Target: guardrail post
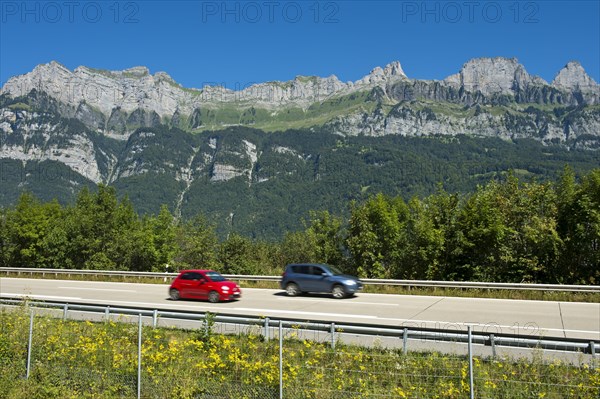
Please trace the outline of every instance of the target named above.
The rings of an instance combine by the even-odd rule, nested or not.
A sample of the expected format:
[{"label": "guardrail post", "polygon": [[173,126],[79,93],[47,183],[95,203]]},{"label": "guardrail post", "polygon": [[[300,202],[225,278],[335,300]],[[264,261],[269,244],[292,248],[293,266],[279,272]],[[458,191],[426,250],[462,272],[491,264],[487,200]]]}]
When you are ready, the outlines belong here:
[{"label": "guardrail post", "polygon": [[270,337],[269,332],[270,317],[266,317],[264,323],[264,337],[266,341],[269,341]]},{"label": "guardrail post", "polygon": [[110,306],[107,306],[105,310],[105,320],[107,323],[110,319]]},{"label": "guardrail post", "polygon": [[282,320],[279,320],[279,399],[283,399],[283,358],[282,360],[283,352],[283,335]]},{"label": "guardrail post", "polygon": [[335,349],[335,323],[331,323],[330,329],[331,339],[331,348],[334,349]]},{"label": "guardrail post", "polygon": [[34,315],[33,310],[32,308],[30,315],[30,325],[29,330],[28,345],[27,354],[26,375],[26,379],[28,379],[30,374],[31,362],[32,341],[33,329]]},{"label": "guardrail post", "polygon": [[63,309],[63,321],[66,321],[67,317],[68,307],[68,303],[65,303]]},{"label": "guardrail post", "polygon": [[137,382],[137,398],[140,399],[141,397],[141,373],[142,351],[142,314],[140,313],[138,317],[138,359]]},{"label": "guardrail post", "polygon": [[158,317],[158,310],[156,309],[154,309],[153,314],[153,328],[155,328],[157,327]]},{"label": "guardrail post", "polygon": [[406,354],[407,352],[407,348],[408,332],[408,328],[405,327],[403,330],[403,354]]},{"label": "guardrail post", "polygon": [[495,342],[495,338],[494,334],[490,334],[489,339],[490,340],[490,344],[492,351],[492,355],[495,359],[497,355],[496,350]]},{"label": "guardrail post", "polygon": [[591,364],[593,369],[595,368],[596,358],[595,342],[594,341],[590,341],[590,351],[592,359]]},{"label": "guardrail post", "polygon": [[469,379],[470,395],[470,399],[474,399],[474,390],[473,369],[473,365],[472,342],[472,326],[468,325],[468,348],[469,370]]}]

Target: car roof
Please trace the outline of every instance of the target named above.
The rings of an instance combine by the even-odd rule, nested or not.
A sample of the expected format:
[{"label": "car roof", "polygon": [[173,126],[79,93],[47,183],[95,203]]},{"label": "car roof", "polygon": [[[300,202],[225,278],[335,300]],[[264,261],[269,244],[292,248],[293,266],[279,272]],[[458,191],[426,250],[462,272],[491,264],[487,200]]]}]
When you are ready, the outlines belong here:
[{"label": "car roof", "polygon": [[180,274],[188,272],[197,272],[205,274],[208,272],[214,272],[214,270],[210,269],[190,269],[188,270],[183,270],[179,271]]},{"label": "car roof", "polygon": [[329,267],[330,265],[318,263],[293,263],[287,265],[288,267],[291,266],[314,266]]},{"label": "car roof", "polygon": [[293,266],[318,266],[322,267],[329,268],[330,266],[324,263],[290,263],[290,264],[285,267],[287,268]]}]

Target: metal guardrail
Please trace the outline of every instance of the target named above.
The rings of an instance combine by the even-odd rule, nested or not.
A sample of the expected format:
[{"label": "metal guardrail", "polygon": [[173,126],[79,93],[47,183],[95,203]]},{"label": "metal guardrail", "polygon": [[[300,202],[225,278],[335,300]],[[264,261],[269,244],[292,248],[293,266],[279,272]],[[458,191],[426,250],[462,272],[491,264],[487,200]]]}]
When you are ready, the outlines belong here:
[{"label": "metal guardrail", "polygon": [[179,311],[155,309],[140,307],[119,307],[77,303],[77,304],[59,301],[31,301],[24,298],[0,298],[0,306],[20,306],[26,303],[29,307],[62,309],[65,320],[69,311],[89,312],[104,315],[107,319],[112,315],[127,315],[140,316],[152,318],[152,326],[156,327],[159,319],[168,319],[180,321],[202,321],[207,319],[207,314],[211,314],[212,321],[220,323],[249,326],[257,326],[264,329],[265,338],[269,338],[268,329],[281,325],[287,329],[327,332],[332,334],[332,345],[334,345],[334,333],[381,337],[396,337],[403,340],[403,348],[406,353],[407,339],[415,339],[426,341],[461,343],[466,343],[470,342],[487,346],[491,346],[494,353],[497,346],[549,350],[590,354],[595,358],[600,352],[600,343],[589,340],[559,337],[552,337],[510,334],[496,334],[474,331],[461,331],[445,329],[410,327],[397,327],[373,325],[357,323],[333,323],[329,321],[303,321],[281,318],[257,317],[226,314],[212,314],[208,312]]},{"label": "metal guardrail", "polygon": [[[480,282],[441,281],[419,280],[368,279],[367,279],[361,279],[365,285],[378,285],[401,286],[409,288],[419,288],[423,287],[467,289],[486,289],[509,290],[540,291],[579,292],[596,293],[600,293],[600,286],[596,285],[573,285],[551,284],[508,283]],[[5,273],[9,275],[13,273],[18,275],[22,274],[63,275],[86,275],[128,277],[167,278],[174,278],[178,273],[143,272],[131,271],[107,271],[72,269],[15,268],[0,267],[0,273]],[[224,274],[225,277],[235,280],[256,281],[272,281],[276,282],[280,280],[280,276],[235,275]]]}]

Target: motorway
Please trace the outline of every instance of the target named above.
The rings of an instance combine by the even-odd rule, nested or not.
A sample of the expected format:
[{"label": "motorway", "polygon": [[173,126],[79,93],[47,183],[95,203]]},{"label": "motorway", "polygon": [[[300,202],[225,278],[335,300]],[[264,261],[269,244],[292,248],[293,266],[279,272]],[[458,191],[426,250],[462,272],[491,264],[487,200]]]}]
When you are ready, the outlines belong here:
[{"label": "motorway", "polygon": [[247,315],[343,323],[361,323],[403,327],[422,327],[466,330],[468,324],[476,330],[492,333],[501,333],[551,337],[583,338],[596,341],[600,340],[600,303],[583,303],[423,296],[371,294],[361,293],[351,298],[336,300],[327,295],[307,295],[299,297],[287,297],[282,290],[264,289],[244,289],[241,300],[225,303],[211,304],[207,302],[186,300],[173,301],[168,298],[168,284],[143,284],[12,278],[0,278],[0,297],[26,296],[32,299],[61,301],[116,306],[128,306],[203,312],[208,311],[221,314]]}]

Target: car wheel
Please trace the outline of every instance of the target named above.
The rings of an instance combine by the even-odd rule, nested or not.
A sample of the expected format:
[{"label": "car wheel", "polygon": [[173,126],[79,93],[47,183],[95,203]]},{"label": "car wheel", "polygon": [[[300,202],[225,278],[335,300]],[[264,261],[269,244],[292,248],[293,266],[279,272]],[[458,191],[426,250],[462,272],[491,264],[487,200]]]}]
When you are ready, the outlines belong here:
[{"label": "car wheel", "polygon": [[219,302],[220,298],[219,293],[216,291],[211,291],[208,295],[208,301],[211,303],[215,303]]},{"label": "car wheel", "polygon": [[170,289],[169,293],[172,300],[179,300],[180,298],[180,294],[178,290],[173,288],[174,289]]},{"label": "car wheel", "polygon": [[293,283],[288,283],[286,286],[286,292],[288,296],[296,296],[300,295],[301,292],[297,284]]},{"label": "car wheel", "polygon": [[332,289],[332,293],[333,297],[337,299],[341,299],[345,297],[346,295],[346,293],[344,289],[341,285],[334,285]]}]

